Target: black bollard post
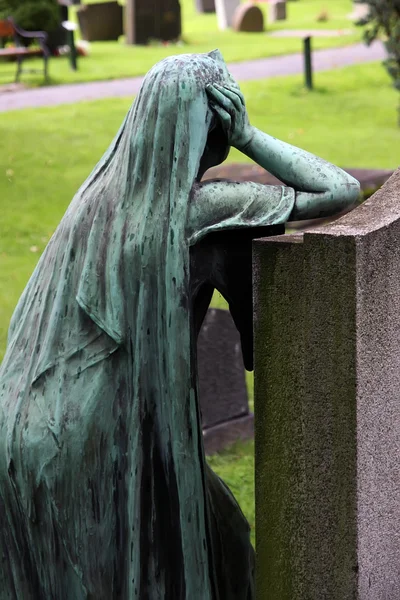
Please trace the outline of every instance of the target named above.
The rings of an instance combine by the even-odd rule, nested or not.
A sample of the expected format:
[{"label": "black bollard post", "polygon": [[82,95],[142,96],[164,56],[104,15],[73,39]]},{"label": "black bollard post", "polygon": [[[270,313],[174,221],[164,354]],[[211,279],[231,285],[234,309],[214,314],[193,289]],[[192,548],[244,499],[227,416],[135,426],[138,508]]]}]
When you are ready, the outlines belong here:
[{"label": "black bollard post", "polygon": [[70,48],[70,52],[69,56],[71,69],[75,71],[77,70],[77,50],[75,44],[74,33],[77,28],[76,24],[70,21],[65,21],[61,24],[67,32],[67,36],[69,48]]},{"label": "black bollard post", "polygon": [[304,60],[305,80],[305,84],[308,89],[311,90],[313,89],[313,83],[312,62],[311,37],[305,37],[304,40]]},{"label": "black bollard post", "polygon": [[69,33],[70,59],[71,69],[75,71],[77,70],[77,50],[75,44],[74,34],[74,30],[71,30]]}]

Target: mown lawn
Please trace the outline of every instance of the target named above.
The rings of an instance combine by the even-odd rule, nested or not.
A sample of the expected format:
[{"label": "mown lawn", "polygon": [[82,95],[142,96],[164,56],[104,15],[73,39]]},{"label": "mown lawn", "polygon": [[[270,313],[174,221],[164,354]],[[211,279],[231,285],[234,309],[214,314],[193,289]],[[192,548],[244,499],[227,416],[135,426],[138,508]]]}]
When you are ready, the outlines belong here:
[{"label": "mown lawn", "polygon": [[[231,30],[218,31],[216,14],[198,14],[195,9],[194,0],[181,0],[183,25],[182,40],[177,44],[157,44],[146,46],[127,46],[122,38],[117,42],[97,42],[90,44],[90,56],[79,61],[79,69],[76,73],[70,70],[68,59],[64,57],[51,60],[50,69],[51,83],[55,84],[131,77],[145,74],[154,63],[171,54],[206,52],[218,47],[228,63],[301,51],[301,40],[297,38],[274,38],[267,34],[284,29],[310,29],[344,30],[353,29],[353,34],[341,36],[315,37],[313,41],[314,49],[343,46],[358,41],[362,33],[347,17],[352,11],[352,0],[332,0],[328,3],[324,0],[304,0],[288,3],[288,19],[266,26],[266,31],[262,33],[236,33]],[[0,66],[0,84],[13,82],[15,73],[15,64],[1,61]],[[41,73],[23,76],[23,81],[32,85],[44,85]],[[326,9],[328,20],[323,22],[317,21],[317,17]],[[31,61],[32,68],[41,68],[41,61],[35,59]],[[265,3],[260,3],[260,6],[266,14]],[[74,16],[74,8],[69,13]]]},{"label": "mown lawn", "polygon": [[[106,149],[118,128],[132,100],[127,98],[0,114],[0,210],[0,359],[4,351],[7,327],[14,306],[41,253],[74,193]],[[317,74],[315,92],[304,92],[300,77],[289,77],[242,84],[252,123],[268,133],[309,150],[337,164],[348,167],[395,168],[400,162],[400,130],[396,125],[397,94],[392,88],[386,72],[378,63],[373,63]],[[250,521],[254,524],[253,479],[253,444],[238,444],[231,450],[211,459],[211,463],[232,488]],[[235,162],[248,160],[237,151],[232,151],[228,159]],[[215,296],[216,306],[221,301]]]},{"label": "mown lawn", "polygon": [[254,443],[252,440],[247,442],[238,442],[229,448],[219,454],[207,458],[210,465],[227,484],[235,496],[248,520],[252,530],[252,541],[255,542],[255,521],[254,498]]}]

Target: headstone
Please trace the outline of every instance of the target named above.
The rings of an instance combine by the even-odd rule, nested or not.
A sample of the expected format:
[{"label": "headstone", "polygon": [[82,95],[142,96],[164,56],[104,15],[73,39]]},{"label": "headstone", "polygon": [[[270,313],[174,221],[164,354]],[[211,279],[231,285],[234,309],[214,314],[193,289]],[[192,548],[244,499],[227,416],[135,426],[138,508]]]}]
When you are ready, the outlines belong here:
[{"label": "headstone", "polygon": [[215,0],[215,5],[217,17],[218,26],[220,30],[224,30],[232,26],[234,13],[237,8],[240,4],[240,0]]},{"label": "headstone", "polygon": [[262,32],[264,29],[264,19],[262,10],[256,5],[250,2],[249,3],[243,4],[237,7],[234,14],[232,24],[232,28],[237,31],[248,32]]},{"label": "headstone", "polygon": [[400,174],[399,170],[372,198],[334,223],[307,233],[260,240],[254,243],[255,319],[256,526],[257,532],[257,600],[276,598],[283,600],[375,600],[400,598],[400,318]]},{"label": "headstone", "polygon": [[228,310],[209,309],[203,324],[198,341],[198,360],[199,392],[205,450],[209,454],[218,451],[238,439],[245,439],[253,436],[253,416],[249,411],[245,377],[241,348],[240,337]]},{"label": "headstone", "polygon": [[87,41],[104,41],[117,40],[123,33],[123,6],[118,2],[113,0],[105,2],[97,2],[89,4],[84,4],[78,8],[77,12],[78,20],[83,39]]},{"label": "headstone", "polygon": [[273,0],[269,2],[268,9],[268,23],[273,23],[280,20],[286,20],[287,16],[286,5],[286,0]]},{"label": "headstone", "polygon": [[158,0],[154,3],[147,0],[126,0],[125,13],[125,24],[126,40],[128,44],[146,44],[152,39],[167,41],[175,40],[179,38],[181,34],[181,10],[179,0]]},{"label": "headstone", "polygon": [[202,13],[215,13],[215,0],[195,0],[195,4],[197,12]]}]

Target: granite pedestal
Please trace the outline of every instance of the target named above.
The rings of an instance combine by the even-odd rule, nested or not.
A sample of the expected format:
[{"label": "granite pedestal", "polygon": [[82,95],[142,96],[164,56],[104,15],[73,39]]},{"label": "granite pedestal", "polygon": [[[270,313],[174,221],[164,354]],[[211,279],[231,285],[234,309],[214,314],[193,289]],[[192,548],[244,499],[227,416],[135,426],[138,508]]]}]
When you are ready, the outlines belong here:
[{"label": "granite pedestal", "polygon": [[400,170],[378,192],[358,208],[331,224],[308,233],[259,240],[254,243],[255,311],[256,527],[257,531],[257,600],[396,600],[400,595]]}]

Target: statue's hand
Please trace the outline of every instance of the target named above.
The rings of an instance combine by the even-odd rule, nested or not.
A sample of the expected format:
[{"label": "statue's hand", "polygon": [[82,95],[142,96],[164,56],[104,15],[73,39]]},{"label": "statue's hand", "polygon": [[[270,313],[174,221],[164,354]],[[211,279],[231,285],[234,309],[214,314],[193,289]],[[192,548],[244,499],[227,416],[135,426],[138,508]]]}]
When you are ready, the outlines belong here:
[{"label": "statue's hand", "polygon": [[250,142],[252,137],[252,128],[249,122],[243,95],[240,91],[234,88],[223,87],[217,84],[209,85],[205,87],[210,99],[210,106],[219,118],[223,129],[227,137],[229,145],[233,146],[240,150]]}]

